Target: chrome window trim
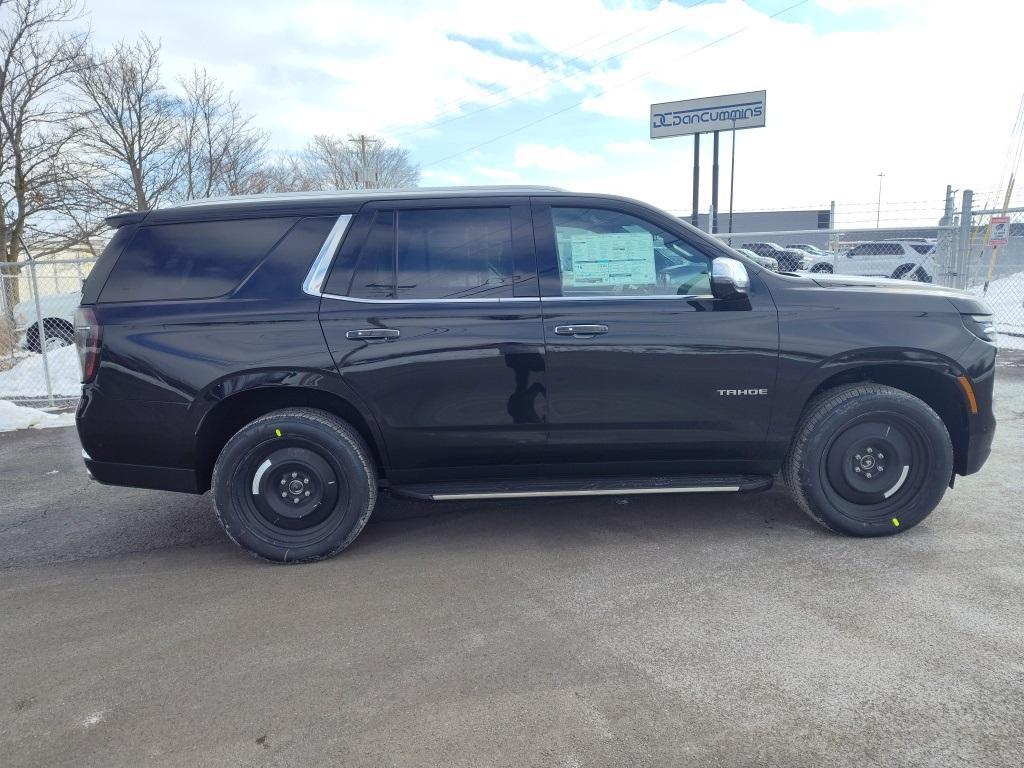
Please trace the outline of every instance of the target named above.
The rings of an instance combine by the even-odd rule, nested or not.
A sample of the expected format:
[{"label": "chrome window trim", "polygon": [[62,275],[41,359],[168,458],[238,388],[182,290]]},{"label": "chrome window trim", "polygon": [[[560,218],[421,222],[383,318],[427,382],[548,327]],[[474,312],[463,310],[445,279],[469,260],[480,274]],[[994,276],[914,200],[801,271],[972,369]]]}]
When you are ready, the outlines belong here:
[{"label": "chrome window trim", "polygon": [[350,297],[324,292],[323,288],[333,258],[353,218],[352,214],[339,215],[312,264],[302,284],[302,290],[307,294],[320,298],[366,304],[435,304],[490,303],[522,303],[548,300],[585,301],[683,299],[712,299],[712,295],[630,295],[626,296],[606,295],[594,295],[530,297],[493,297],[427,298],[403,299],[399,298],[379,299]]},{"label": "chrome window trim", "polygon": [[652,295],[630,296],[568,296],[560,297],[554,296],[536,297],[497,297],[434,299],[423,298],[411,299],[374,299],[350,297],[327,293],[316,294],[326,299],[368,304],[440,304],[463,303],[513,303],[553,301],[597,301],[620,300],[650,300],[654,299],[673,300],[713,299],[713,295]]},{"label": "chrome window trim", "polygon": [[547,296],[542,299],[547,300],[584,301],[635,300],[659,300],[702,299],[713,299],[713,295],[693,294],[682,295],[678,294],[667,294],[665,295],[599,295],[591,296],[587,295],[565,296]]},{"label": "chrome window trim", "polygon": [[368,304],[438,304],[461,303],[511,303],[534,302],[540,301],[540,297],[496,297],[433,299],[426,298],[408,299],[375,299],[351,297],[326,293],[322,293],[322,298]]},{"label": "chrome window trim", "polygon": [[323,288],[331,262],[353,218],[353,214],[341,214],[337,219],[327,236],[319,252],[313,262],[303,282],[302,289],[307,294],[318,297],[323,296]]}]

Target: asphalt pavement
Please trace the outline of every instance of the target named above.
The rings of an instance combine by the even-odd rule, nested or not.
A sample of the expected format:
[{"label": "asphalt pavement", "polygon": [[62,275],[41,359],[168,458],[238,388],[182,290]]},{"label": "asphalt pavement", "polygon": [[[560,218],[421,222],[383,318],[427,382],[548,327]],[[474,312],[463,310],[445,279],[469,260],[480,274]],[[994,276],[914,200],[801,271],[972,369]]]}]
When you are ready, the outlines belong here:
[{"label": "asphalt pavement", "polygon": [[386,500],[357,542],[339,558],[308,566],[274,567],[237,552],[216,526],[208,498],[104,487],[86,480],[73,429],[30,430],[0,435],[0,762],[5,766],[275,765],[428,766],[1021,766],[1024,757],[1024,369],[1003,368],[997,380],[998,437],[992,459],[980,474],[959,480],[933,515],[914,530],[890,539],[860,540],[830,534],[803,516],[781,488],[755,495],[425,504]]}]

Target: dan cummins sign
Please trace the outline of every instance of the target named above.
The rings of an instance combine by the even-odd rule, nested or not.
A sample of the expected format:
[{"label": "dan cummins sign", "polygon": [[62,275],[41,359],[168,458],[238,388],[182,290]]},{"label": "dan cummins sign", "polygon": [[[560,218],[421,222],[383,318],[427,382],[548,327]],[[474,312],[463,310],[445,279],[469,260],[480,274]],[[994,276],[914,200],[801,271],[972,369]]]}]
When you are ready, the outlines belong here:
[{"label": "dan cummins sign", "polygon": [[760,91],[700,98],[656,104],[650,106],[650,135],[652,139],[719,131],[727,131],[765,126],[766,91]]}]

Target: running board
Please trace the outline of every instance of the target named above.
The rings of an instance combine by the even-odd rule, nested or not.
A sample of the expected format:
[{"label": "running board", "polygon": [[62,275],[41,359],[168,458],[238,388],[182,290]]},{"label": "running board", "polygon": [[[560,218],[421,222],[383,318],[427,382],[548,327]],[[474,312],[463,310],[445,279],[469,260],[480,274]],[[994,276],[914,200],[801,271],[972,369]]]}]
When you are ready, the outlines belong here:
[{"label": "running board", "polygon": [[462,482],[447,482],[391,486],[390,491],[395,495],[415,499],[441,501],[529,498],[538,497],[607,496],[717,492],[741,492],[766,490],[772,486],[772,476],[744,475],[688,475],[684,476],[589,478],[573,478],[542,480],[478,480]]}]

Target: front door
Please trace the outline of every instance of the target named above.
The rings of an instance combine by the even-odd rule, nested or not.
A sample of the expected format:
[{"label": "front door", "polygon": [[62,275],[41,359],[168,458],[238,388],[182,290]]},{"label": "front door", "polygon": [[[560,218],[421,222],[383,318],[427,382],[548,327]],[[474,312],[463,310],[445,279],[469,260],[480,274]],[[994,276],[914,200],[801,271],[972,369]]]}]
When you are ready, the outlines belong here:
[{"label": "front door", "polygon": [[559,462],[635,462],[635,468],[654,473],[658,468],[716,472],[750,469],[750,464],[766,457],[765,439],[770,417],[778,358],[778,321],[774,302],[752,269],[749,301],[719,301],[711,297],[710,276],[714,248],[670,218],[628,202],[598,202],[591,198],[534,198],[534,211],[544,319],[549,415],[549,455]]},{"label": "front door", "polygon": [[320,312],[321,325],[340,375],[372,412],[381,428],[391,469],[395,474],[429,469],[479,467],[527,460],[530,449],[545,442],[546,400],[543,379],[543,339],[529,203],[526,199],[480,198],[471,200],[395,201],[365,207],[353,223],[329,276]]}]

